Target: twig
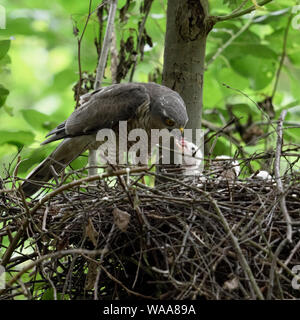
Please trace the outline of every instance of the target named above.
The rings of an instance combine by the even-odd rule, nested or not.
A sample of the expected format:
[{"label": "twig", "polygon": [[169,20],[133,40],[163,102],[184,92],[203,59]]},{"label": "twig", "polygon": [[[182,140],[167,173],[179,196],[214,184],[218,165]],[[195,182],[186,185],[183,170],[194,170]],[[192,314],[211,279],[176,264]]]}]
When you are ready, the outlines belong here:
[{"label": "twig", "polygon": [[[299,240],[295,247],[293,249],[288,257],[285,261],[284,264],[287,266],[290,262],[296,252],[298,252],[298,251],[300,248],[300,240]],[[281,269],[280,268],[279,273],[283,270]]]},{"label": "twig", "polygon": [[42,230],[46,232],[48,231],[46,228],[47,216],[49,211],[49,207],[47,206],[45,209],[45,211],[43,217]]},{"label": "twig", "polygon": [[[143,33],[145,28],[145,24],[149,14],[152,4],[153,0],[148,0],[147,3],[147,8],[145,8],[145,14],[142,21],[140,25],[138,37],[138,41],[136,49],[137,53],[140,47]],[[132,82],[135,70],[137,63],[137,56],[136,59],[134,61],[129,80],[129,82]],[[146,2],[147,1],[143,2],[146,3]]]},{"label": "twig", "polygon": [[[101,52],[99,59],[96,73],[96,77],[94,86],[94,90],[98,90],[101,86],[102,81],[104,74],[107,61],[108,54],[111,44],[112,39],[112,35],[114,28],[114,22],[117,6],[118,0],[111,0],[106,29],[106,33],[105,34]],[[96,155],[96,150],[90,149],[89,152],[89,156],[88,160],[89,166],[88,172],[89,176],[97,175],[97,169],[96,164],[97,166]]]},{"label": "twig", "polygon": [[255,16],[255,11],[253,11],[250,16],[249,19],[245,25],[241,28],[239,30],[237,33],[233,34],[231,38],[220,47],[219,47],[217,51],[212,57],[206,64],[205,69],[219,57],[225,49],[231,45],[233,41],[237,39],[240,35],[248,29],[252,23]]},{"label": "twig", "polygon": [[[100,262],[98,263],[102,264],[103,262],[104,255],[109,251],[109,244],[113,233],[115,229],[115,224],[113,224],[107,238],[106,243],[104,249],[103,248],[100,258]],[[103,269],[99,268],[94,285],[94,300],[98,300],[98,284],[100,279],[101,271]]]},{"label": "twig", "polygon": [[[63,256],[76,254],[83,255],[91,255],[93,256],[101,253],[102,249],[97,250],[77,249],[70,249],[68,250],[63,250],[52,253],[42,256],[38,259],[28,264],[11,279],[6,283],[6,288],[11,287],[13,283],[14,283],[20,279],[22,275],[31,269],[45,260],[59,257],[63,257]],[[3,289],[1,290],[0,291],[0,296],[5,290],[7,289]]]},{"label": "twig", "polygon": [[[98,175],[92,176],[73,181],[58,188],[49,193],[41,199],[38,202],[30,211],[29,214],[31,217],[43,204],[56,195],[66,190],[90,181],[101,180],[108,177],[119,176],[127,174],[127,170],[118,170],[120,171],[105,173]],[[6,251],[3,257],[1,264],[5,267],[9,261],[11,256],[18,244],[18,243],[22,236],[24,231],[26,230],[29,224],[29,220],[27,219],[20,228],[13,239],[13,240],[9,247]],[[146,167],[139,167],[141,168],[132,169],[130,173],[137,173],[146,171],[149,169]]]},{"label": "twig", "polygon": [[270,270],[269,281],[269,286],[267,295],[267,299],[269,300],[272,298],[272,294],[274,285],[274,281],[275,271],[277,260],[280,253],[286,244],[287,240],[288,242],[287,238],[286,238],[282,240],[272,258],[272,262]]},{"label": "twig", "polygon": [[225,126],[221,127],[222,128],[215,127],[214,131],[217,131],[203,142],[205,143],[203,144],[206,144],[214,137],[219,135],[220,133],[225,132],[227,131],[225,130],[235,122],[235,119],[234,118],[230,120]]},{"label": "twig", "polygon": [[284,119],[287,113],[287,110],[283,110],[280,116],[277,128],[277,142],[275,156],[274,167],[274,171],[276,183],[280,198],[280,207],[287,225],[287,238],[290,243],[292,242],[292,222],[286,206],[286,200],[284,194],[284,190],[281,178],[280,171],[280,162],[282,149],[283,139],[283,130],[282,128]]},{"label": "twig", "polygon": [[238,12],[247,4],[248,0],[244,0],[240,5],[240,6],[235,9],[231,14],[234,14]]},{"label": "twig", "polygon": [[116,32],[114,27],[112,33],[111,47],[110,51],[111,61],[110,65],[112,82],[113,84],[117,83],[117,75],[118,59],[118,55],[116,39]]},{"label": "twig", "polygon": [[[75,187],[75,186],[79,186],[87,182],[98,180],[102,180],[109,177],[127,175],[127,171],[126,169],[122,169],[117,171],[109,172],[98,175],[88,177],[73,181],[58,188],[47,194],[41,199],[38,202],[30,211],[30,215],[34,214],[39,207],[46,202],[51,198],[52,198],[56,195],[68,189]],[[137,173],[141,172],[148,171],[148,167],[141,167],[139,168],[131,169],[130,173]]]},{"label": "twig", "polygon": [[99,267],[106,273],[109,278],[118,284],[124,289],[125,289],[128,294],[132,295],[145,299],[158,300],[150,296],[146,296],[144,295],[129,289],[119,280],[112,275],[107,269],[100,264],[99,263]]},{"label": "twig", "polygon": [[81,56],[81,43],[84,35],[90,18],[92,13],[91,10],[92,0],[89,0],[89,4],[88,13],[87,19],[86,19],[84,27],[80,37],[78,38],[77,43],[77,53],[79,78],[78,88],[77,92],[76,101],[76,108],[78,107],[80,98],[80,92],[82,81],[82,75]]},{"label": "twig", "polygon": [[95,91],[101,87],[101,83],[104,75],[105,68],[110,47],[112,39],[112,35],[114,28],[114,22],[117,6],[118,1],[116,0],[111,0],[107,24],[106,31],[102,47],[102,49],[98,64],[96,73],[96,77],[94,87]]},{"label": "twig", "polygon": [[256,282],[255,278],[247,261],[242,251],[238,242],[238,240],[233,233],[227,221],[219,207],[216,201],[209,194],[209,198],[215,208],[217,213],[220,218],[224,228],[226,232],[229,236],[231,239],[238,256],[242,266],[251,283],[253,287],[253,289],[257,296],[260,300],[264,300],[264,298],[261,291]]},{"label": "twig", "polygon": [[229,89],[233,90],[241,94],[248,99],[261,111],[263,115],[266,119],[267,120],[269,125],[276,131],[276,129],[273,124],[271,119],[267,112],[254,100],[251,97],[241,90],[236,88],[234,88],[227,84],[223,83],[222,85]]},{"label": "twig", "polygon": [[[228,15],[222,16],[211,16],[210,19],[214,24],[219,22],[233,19],[244,15],[256,10],[256,6],[252,6],[246,9],[241,10],[237,12],[234,12]],[[259,1],[258,6],[263,6],[273,1],[274,0],[264,0],[260,2]]]},{"label": "twig", "polygon": [[271,98],[272,99],[273,99],[276,93],[277,87],[278,85],[281,72],[287,52],[286,51],[287,47],[287,43],[288,35],[290,27],[293,17],[293,13],[291,13],[289,17],[287,25],[285,31],[283,41],[283,46],[282,53],[278,69],[276,75],[276,77],[272,93]]},{"label": "twig", "polygon": [[2,258],[1,265],[5,267],[9,261],[11,256],[14,252],[18,245],[18,243],[22,236],[24,231],[26,230],[29,224],[29,220],[28,219],[24,221],[16,234],[13,239],[9,246],[5,252]]}]

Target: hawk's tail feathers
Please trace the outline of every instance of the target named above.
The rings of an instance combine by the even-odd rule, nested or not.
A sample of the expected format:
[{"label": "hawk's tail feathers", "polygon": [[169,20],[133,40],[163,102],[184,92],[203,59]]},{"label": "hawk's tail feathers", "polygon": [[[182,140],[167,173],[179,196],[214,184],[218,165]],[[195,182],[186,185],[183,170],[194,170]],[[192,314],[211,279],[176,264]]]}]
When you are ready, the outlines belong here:
[{"label": "hawk's tail feathers", "polygon": [[[25,196],[31,196],[43,187],[44,183],[48,182],[53,176],[53,172],[59,173],[83,152],[87,149],[92,140],[90,136],[81,136],[77,137],[64,139],[53,152],[41,163],[26,177],[26,181],[21,186]],[[53,171],[51,168],[52,165]]]}]

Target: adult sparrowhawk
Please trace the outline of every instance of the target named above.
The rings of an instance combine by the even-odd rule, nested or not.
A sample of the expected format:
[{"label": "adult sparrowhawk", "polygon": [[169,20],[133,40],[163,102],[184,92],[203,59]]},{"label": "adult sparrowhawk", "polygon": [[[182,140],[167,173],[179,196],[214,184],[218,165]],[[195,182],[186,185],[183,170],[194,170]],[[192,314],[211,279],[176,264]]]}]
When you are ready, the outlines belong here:
[{"label": "adult sparrowhawk", "polygon": [[70,115],[67,120],[60,124],[47,135],[48,139],[41,144],[46,144],[53,141],[63,139],[56,149],[39,165],[31,172],[22,185],[22,188],[26,197],[32,195],[40,189],[44,183],[53,178],[54,172],[59,173],[76,158],[83,152],[95,144],[97,132],[101,129],[106,128],[113,129],[117,135],[119,121],[127,121],[127,131],[137,128],[145,129],[148,135],[152,129],[180,129],[184,127],[188,120],[185,104],[183,100],[178,93],[164,86],[153,83],[128,83],[126,84],[116,84],[102,88],[91,93],[81,106]]}]

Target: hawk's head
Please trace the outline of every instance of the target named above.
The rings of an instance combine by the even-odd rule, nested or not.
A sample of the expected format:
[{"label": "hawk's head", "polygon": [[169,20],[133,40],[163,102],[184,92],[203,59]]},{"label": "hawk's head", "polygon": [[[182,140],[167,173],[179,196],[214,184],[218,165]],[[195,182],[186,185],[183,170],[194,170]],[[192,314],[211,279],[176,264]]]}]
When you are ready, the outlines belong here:
[{"label": "hawk's head", "polygon": [[170,88],[152,83],[146,84],[146,89],[150,95],[150,113],[152,120],[153,128],[161,129],[166,128],[170,130],[175,129],[179,129],[182,131],[186,125],[188,121],[188,117],[185,104],[183,100],[179,94]]}]

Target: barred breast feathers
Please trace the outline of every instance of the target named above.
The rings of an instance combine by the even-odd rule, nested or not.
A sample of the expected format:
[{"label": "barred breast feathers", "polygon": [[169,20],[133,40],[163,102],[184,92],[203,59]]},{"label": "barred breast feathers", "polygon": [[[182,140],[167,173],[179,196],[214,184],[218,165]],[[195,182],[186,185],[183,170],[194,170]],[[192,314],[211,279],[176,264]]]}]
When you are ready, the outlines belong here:
[{"label": "barred breast feathers", "polygon": [[151,128],[149,127],[150,117],[150,110],[149,105],[147,102],[143,104],[137,109],[135,117],[128,123],[128,131],[135,129],[141,128],[146,129],[146,130],[149,135]]}]

